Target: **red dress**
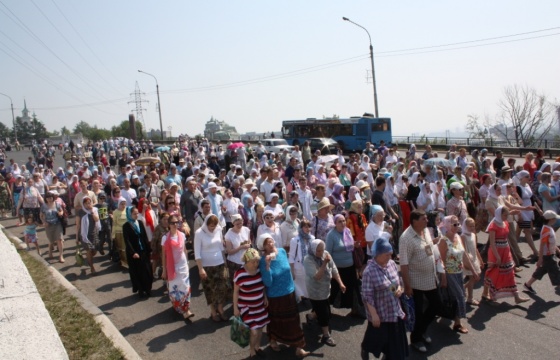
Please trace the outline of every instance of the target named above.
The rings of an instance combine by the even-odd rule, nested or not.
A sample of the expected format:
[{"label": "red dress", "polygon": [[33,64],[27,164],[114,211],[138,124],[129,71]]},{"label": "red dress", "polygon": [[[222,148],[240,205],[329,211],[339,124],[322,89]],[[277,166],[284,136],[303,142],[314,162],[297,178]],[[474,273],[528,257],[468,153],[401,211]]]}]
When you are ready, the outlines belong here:
[{"label": "red dress", "polygon": [[497,251],[501,259],[501,265],[496,265],[496,257],[491,249],[488,250],[488,269],[485,275],[485,283],[489,288],[491,299],[495,301],[500,298],[511,296],[515,296],[518,292],[515,280],[514,264],[508,242],[509,224],[504,221],[504,227],[499,227],[494,221],[488,226],[488,231],[495,231],[495,242]]}]

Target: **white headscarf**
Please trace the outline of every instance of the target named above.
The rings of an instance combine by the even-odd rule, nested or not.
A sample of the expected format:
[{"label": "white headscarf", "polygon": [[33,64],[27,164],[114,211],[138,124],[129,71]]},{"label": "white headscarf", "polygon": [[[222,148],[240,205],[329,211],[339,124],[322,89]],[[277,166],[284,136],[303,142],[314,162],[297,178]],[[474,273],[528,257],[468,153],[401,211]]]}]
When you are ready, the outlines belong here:
[{"label": "white headscarf", "polygon": [[504,208],[503,206],[499,206],[495,211],[495,215],[491,222],[486,230],[487,231],[489,230],[490,226],[493,223],[497,223],[495,224],[499,226],[498,227],[502,228],[505,226],[503,221],[502,218],[502,212]]},{"label": "white headscarf", "polygon": [[418,178],[420,175],[420,173],[419,172],[414,172],[412,175],[411,179],[410,177],[410,184],[414,186],[417,186]]},{"label": "white headscarf", "polygon": [[82,210],[87,214],[81,218],[81,229],[82,241],[88,243],[92,243],[92,238],[91,241],[88,237],[89,225],[89,215],[93,215],[91,214],[97,215],[97,220],[95,223],[95,231],[99,232],[101,229],[101,225],[98,214],[98,209],[93,206],[91,210],[85,209],[84,203],[86,199],[93,200],[88,196],[84,196],[82,200]]}]

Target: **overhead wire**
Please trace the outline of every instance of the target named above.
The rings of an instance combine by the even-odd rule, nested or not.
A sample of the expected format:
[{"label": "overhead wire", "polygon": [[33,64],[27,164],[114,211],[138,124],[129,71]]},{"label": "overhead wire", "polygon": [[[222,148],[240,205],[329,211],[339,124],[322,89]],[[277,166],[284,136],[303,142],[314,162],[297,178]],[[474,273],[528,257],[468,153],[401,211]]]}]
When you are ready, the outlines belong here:
[{"label": "overhead wire", "polygon": [[81,75],[76,71],[65,61],[55,52],[42,40],[8,7],[0,0],[0,4],[8,11],[10,12],[11,16],[7,14],[3,11],[14,23],[25,31],[36,41],[40,44],[50,53],[56,58],[63,64],[78,78],[83,82],[96,93],[100,94],[101,98],[105,98],[103,94],[96,89]]},{"label": "overhead wire", "polygon": [[[119,83],[124,86],[122,82],[115,75],[106,65],[97,54],[90,46],[87,41],[83,38],[81,34],[75,27],[55,1],[56,0],[51,0],[51,1],[60,14],[71,28],[84,45],[86,46],[93,56],[110,75]],[[113,88],[116,92],[120,93],[122,92],[117,89],[109,82],[103,78],[103,80]],[[92,67],[91,65],[90,63],[90,67]]]}]

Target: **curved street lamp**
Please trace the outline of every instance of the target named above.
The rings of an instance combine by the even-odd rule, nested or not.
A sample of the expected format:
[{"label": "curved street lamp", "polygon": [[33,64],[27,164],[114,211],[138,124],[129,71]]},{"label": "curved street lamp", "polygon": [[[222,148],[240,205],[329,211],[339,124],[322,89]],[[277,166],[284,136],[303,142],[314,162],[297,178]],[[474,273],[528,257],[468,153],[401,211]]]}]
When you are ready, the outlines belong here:
[{"label": "curved street lamp", "polygon": [[376,119],[378,116],[378,104],[377,99],[376,82],[374,65],[373,48],[370,34],[366,28],[352,21],[348,18],[346,17],[342,17],[343,20],[351,23],[365,30],[369,38],[370,46],[369,45],[370,52],[370,56],[372,72],[373,93],[374,101],[374,108],[375,112],[374,112]]},{"label": "curved street lamp", "polygon": [[5,94],[1,93],[0,94],[10,99],[11,105],[12,116],[13,124],[14,134],[15,140],[17,143],[17,130],[15,122],[14,110],[13,106],[13,102],[11,97]]},{"label": "curved street lamp", "polygon": [[159,86],[157,78],[153,75],[149,73],[145,72],[141,70],[138,70],[138,72],[143,73],[150,76],[154,78],[156,82],[156,88],[158,103],[159,118],[160,126],[160,132],[162,142],[164,140],[164,136],[162,122],[161,107],[159,90]]}]

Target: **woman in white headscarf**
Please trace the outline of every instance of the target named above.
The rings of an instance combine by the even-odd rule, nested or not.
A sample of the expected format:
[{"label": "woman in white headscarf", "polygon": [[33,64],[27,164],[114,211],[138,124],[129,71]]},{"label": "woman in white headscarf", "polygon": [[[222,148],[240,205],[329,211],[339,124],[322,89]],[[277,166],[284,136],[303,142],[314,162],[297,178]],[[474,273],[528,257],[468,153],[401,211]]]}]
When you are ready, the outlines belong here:
[{"label": "woman in white headscarf", "polygon": [[489,235],[488,240],[490,248],[488,254],[488,267],[485,274],[485,282],[482,297],[482,301],[495,301],[500,298],[513,296],[518,304],[530,300],[527,298],[521,298],[517,289],[513,261],[508,241],[509,226],[507,219],[509,212],[507,208],[501,206],[496,209],[494,218],[490,223],[487,230]]},{"label": "woman in white headscarf", "polygon": [[299,302],[302,297],[308,298],[308,296],[305,279],[304,259],[307,254],[310,241],[314,239],[314,237],[311,233],[311,224],[306,218],[300,222],[297,235],[291,238],[290,243],[288,259],[291,268],[292,274],[294,280],[296,300]]},{"label": "woman in white headscarf", "polygon": [[417,207],[417,198],[419,197],[421,190],[419,186],[419,182],[421,179],[421,174],[418,172],[414,172],[411,177],[410,182],[408,186],[408,190],[406,198],[410,206],[411,210],[415,210]]},{"label": "woman in white headscarf", "polygon": [[96,271],[93,264],[93,256],[95,255],[98,244],[98,234],[101,229],[101,225],[97,208],[93,206],[92,199],[88,196],[84,196],[82,200],[82,209],[80,210],[81,224],[80,231],[81,229],[81,240],[82,246],[86,252],[87,260],[91,270],[93,275]]},{"label": "woman in white headscarf", "polygon": [[298,211],[297,207],[291,205],[286,208],[285,213],[285,219],[280,226],[280,231],[282,242],[282,247],[289,253],[291,239],[297,236],[300,222],[298,218]]}]

